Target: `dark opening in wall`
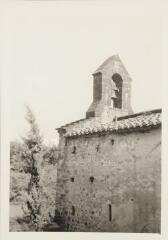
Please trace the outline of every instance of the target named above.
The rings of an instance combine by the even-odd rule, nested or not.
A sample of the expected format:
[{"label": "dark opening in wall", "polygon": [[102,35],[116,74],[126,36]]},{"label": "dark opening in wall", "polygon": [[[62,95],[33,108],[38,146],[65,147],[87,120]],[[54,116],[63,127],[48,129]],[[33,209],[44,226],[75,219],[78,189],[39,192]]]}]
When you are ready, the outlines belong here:
[{"label": "dark opening in wall", "polygon": [[99,152],[100,146],[98,144],[96,147],[97,152]]},{"label": "dark opening in wall", "polygon": [[76,146],[74,146],[73,149],[72,154],[75,154],[76,152]]},{"label": "dark opening in wall", "polygon": [[71,182],[74,182],[74,177],[72,177],[70,178]]},{"label": "dark opening in wall", "polygon": [[123,81],[121,75],[120,75],[117,73],[115,73],[112,77],[112,79],[114,82],[117,88],[117,90],[115,90],[116,99],[115,97],[114,99],[114,108],[118,108],[121,109],[122,107],[122,91]]},{"label": "dark opening in wall", "polygon": [[94,101],[101,100],[102,96],[102,73],[99,72],[99,73],[94,74],[93,89],[93,97]]},{"label": "dark opening in wall", "polygon": [[75,213],[75,208],[76,207],[72,206],[72,214],[74,217]]},{"label": "dark opening in wall", "polygon": [[114,145],[114,139],[111,139],[111,144]]},{"label": "dark opening in wall", "polygon": [[112,219],[112,207],[110,203],[109,205],[109,221],[113,220]]},{"label": "dark opening in wall", "polygon": [[90,178],[90,182],[93,183],[94,179],[94,177],[92,175]]}]

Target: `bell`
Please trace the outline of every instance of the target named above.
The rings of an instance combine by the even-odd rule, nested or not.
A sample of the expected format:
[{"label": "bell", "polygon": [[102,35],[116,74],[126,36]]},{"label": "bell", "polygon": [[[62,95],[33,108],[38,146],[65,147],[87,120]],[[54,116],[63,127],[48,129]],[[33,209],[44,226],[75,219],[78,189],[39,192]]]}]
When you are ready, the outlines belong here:
[{"label": "bell", "polygon": [[111,98],[117,98],[115,91],[112,91],[112,95]]},{"label": "bell", "polygon": [[119,91],[119,90],[116,86],[115,82],[112,80],[112,89],[115,90]]}]

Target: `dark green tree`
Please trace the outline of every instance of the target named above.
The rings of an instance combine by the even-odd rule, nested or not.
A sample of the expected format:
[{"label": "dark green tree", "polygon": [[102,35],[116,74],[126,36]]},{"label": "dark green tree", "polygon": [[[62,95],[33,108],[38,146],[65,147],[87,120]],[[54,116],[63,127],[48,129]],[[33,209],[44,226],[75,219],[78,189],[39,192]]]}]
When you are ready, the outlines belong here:
[{"label": "dark green tree", "polygon": [[27,105],[26,107],[27,112],[26,115],[26,119],[28,123],[30,128],[25,137],[22,138],[24,143],[24,150],[22,156],[22,157],[24,161],[24,168],[25,172],[30,173],[30,181],[28,185],[28,197],[26,201],[27,205],[27,207],[30,217],[31,221],[35,228],[35,231],[39,231],[41,227],[40,217],[41,213],[40,191],[40,171],[42,156],[42,137],[39,130],[35,117],[31,110]]}]

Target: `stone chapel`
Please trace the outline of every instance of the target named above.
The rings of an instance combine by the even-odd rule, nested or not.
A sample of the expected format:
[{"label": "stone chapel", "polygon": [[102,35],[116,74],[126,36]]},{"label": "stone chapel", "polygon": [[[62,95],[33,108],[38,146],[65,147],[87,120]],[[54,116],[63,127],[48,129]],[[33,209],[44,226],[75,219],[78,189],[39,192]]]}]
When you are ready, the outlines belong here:
[{"label": "stone chapel", "polygon": [[118,55],[114,55],[106,60],[93,74],[93,101],[88,109],[86,113],[86,118],[67,124],[58,128],[60,138],[59,147],[62,158],[58,167],[56,206],[61,222],[64,227],[64,231],[93,232],[134,232],[138,233],[142,232],[159,233],[160,229],[161,197],[161,109],[154,110],[137,113],[133,113],[131,105],[131,84],[132,80]]}]

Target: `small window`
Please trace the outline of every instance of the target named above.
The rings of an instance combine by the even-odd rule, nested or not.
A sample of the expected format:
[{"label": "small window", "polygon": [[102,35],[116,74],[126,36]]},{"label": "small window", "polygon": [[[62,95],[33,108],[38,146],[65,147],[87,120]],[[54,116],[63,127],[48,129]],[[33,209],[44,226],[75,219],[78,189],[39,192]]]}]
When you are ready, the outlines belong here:
[{"label": "small window", "polygon": [[97,152],[99,152],[100,148],[100,146],[98,144],[96,147]]},{"label": "small window", "polygon": [[112,219],[112,207],[110,203],[109,205],[109,219],[110,223]]},{"label": "small window", "polygon": [[93,183],[94,181],[94,177],[92,175],[90,178],[90,182]]},{"label": "small window", "polygon": [[73,149],[72,154],[75,154],[76,152],[76,146],[74,146]]},{"label": "small window", "polygon": [[72,177],[70,178],[71,182],[74,182],[74,177]]},{"label": "small window", "polygon": [[72,214],[74,217],[75,213],[75,208],[76,207],[72,206]]},{"label": "small window", "polygon": [[114,139],[111,139],[111,144],[114,145]]}]

